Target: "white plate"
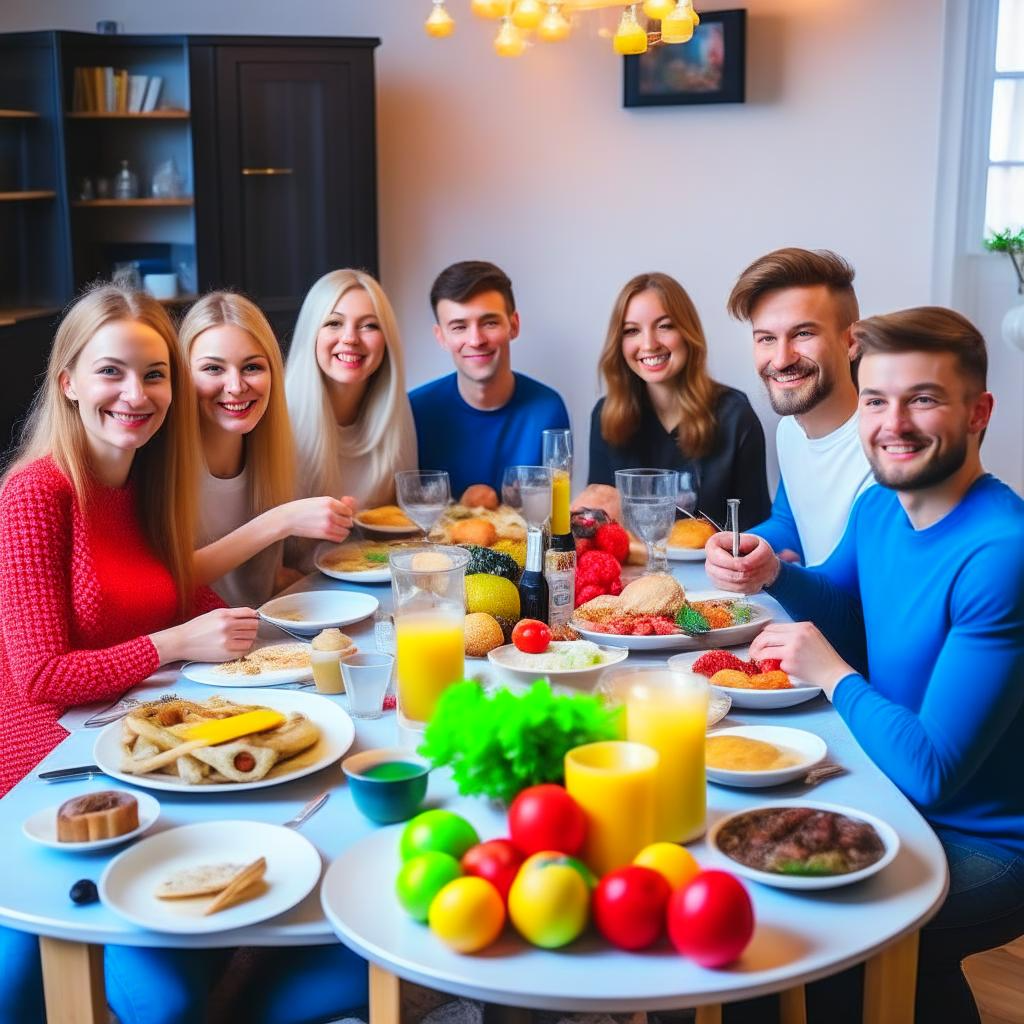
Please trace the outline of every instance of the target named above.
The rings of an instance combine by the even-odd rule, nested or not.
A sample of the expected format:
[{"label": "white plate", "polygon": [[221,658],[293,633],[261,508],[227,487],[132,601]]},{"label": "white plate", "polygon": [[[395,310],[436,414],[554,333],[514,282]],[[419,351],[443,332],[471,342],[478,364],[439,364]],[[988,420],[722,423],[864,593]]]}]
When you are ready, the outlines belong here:
[{"label": "white plate", "polygon": [[672,561],[693,562],[702,562],[706,560],[706,551],[703,547],[698,549],[678,547],[670,547],[667,548],[667,558]]},{"label": "white plate", "polygon": [[339,760],[350,747],[355,737],[353,721],[342,707],[329,698],[318,694],[287,691],[235,691],[228,695],[232,701],[243,704],[266,706],[285,713],[293,711],[304,713],[321,731],[320,739],[312,748],[271,769],[267,776],[257,781],[241,783],[228,782],[191,785],[180,781],[176,776],[152,774],[132,775],[121,771],[121,721],[113,722],[100,732],[94,744],[93,760],[107,775],[124,782],[147,789],[186,793],[235,792],[273,786],[311,774]]},{"label": "white plate", "polygon": [[[751,620],[747,623],[713,630],[699,636],[680,634],[664,636],[630,636],[603,633],[587,629],[574,618],[569,624],[583,636],[597,643],[639,651],[662,650],[699,651],[748,643],[755,637],[773,620],[768,610],[752,601],[748,601],[754,610]],[[718,591],[687,592],[687,600],[693,602],[707,600],[738,600],[737,595]]]},{"label": "white plate", "polygon": [[[270,622],[296,633],[312,636],[327,628],[340,628],[364,619],[375,613],[379,606],[378,598],[366,594],[337,590],[308,591],[281,596],[265,603],[259,610],[262,616]],[[288,613],[297,613],[303,616],[301,622],[282,617]]]},{"label": "white plate", "polygon": [[742,788],[758,788],[779,785],[799,779],[813,766],[823,760],[827,752],[827,746],[819,736],[804,730],[780,726],[755,726],[734,727],[717,731],[712,736],[733,736],[757,740],[787,749],[800,757],[798,764],[779,769],[748,771],[730,770],[706,766],[707,779],[718,784]]},{"label": "white plate", "polygon": [[[314,846],[295,830],[256,821],[219,821],[188,825],[152,835],[113,859],[102,874],[98,886],[101,899],[107,907],[133,923],[155,931],[190,934],[208,933],[241,928],[283,913],[304,899],[319,881],[322,865],[320,855]],[[215,897],[206,896],[180,900],[160,900],[153,894],[160,883],[176,871],[207,864],[230,863],[247,864],[262,856],[267,860],[266,891],[261,895],[205,917],[203,911]]]},{"label": "white plate", "polygon": [[[548,670],[525,668],[507,663],[511,652],[520,653],[512,643],[497,648],[487,653],[487,658],[495,667],[500,675],[524,682],[529,683],[539,678],[547,678],[554,684],[560,684],[578,689],[590,689],[602,672],[607,668],[619,663],[628,657],[628,651],[623,648],[599,645],[604,659],[599,664],[573,669]],[[568,646],[574,641],[552,641],[550,648],[560,648]]]},{"label": "white plate", "polygon": [[57,813],[60,805],[54,805],[31,815],[23,824],[22,831],[30,839],[47,847],[66,852],[84,852],[102,849],[126,842],[143,834],[155,823],[159,816],[160,808],[159,802],[147,793],[132,793],[138,803],[139,824],[136,829],[114,837],[88,841],[66,842],[57,839]]},{"label": "white plate", "polygon": [[380,568],[362,571],[341,571],[327,567],[323,561],[324,557],[337,549],[338,545],[323,547],[317,551],[314,563],[316,569],[326,576],[343,581],[364,584],[390,582],[391,578],[390,567],[384,563]]},{"label": "white plate", "polygon": [[[821,693],[821,688],[791,675],[792,688],[776,690],[762,690],[714,685],[732,698],[733,707],[761,710],[779,709],[793,706],[809,701]],[[684,671],[692,671],[692,665],[702,651],[695,654],[676,655],[668,659],[669,667]],[[749,658],[749,648],[731,652],[744,661]]]},{"label": "white plate", "polygon": [[408,526],[384,525],[377,525],[365,522],[361,519],[358,513],[353,518],[353,522],[367,533],[386,535],[403,536],[410,536],[423,532],[416,524],[412,523]]},{"label": "white plate", "polygon": [[[240,688],[269,687],[308,680],[313,674],[311,665],[304,668],[284,669],[263,672],[255,675],[229,675],[219,671],[220,663],[209,663],[189,662],[182,666],[181,672],[184,677],[198,683],[221,688]],[[287,639],[256,645],[255,649],[299,642],[294,640]]]},{"label": "white plate", "polygon": [[[891,826],[870,814],[841,805],[795,800],[762,804],[739,811],[718,820],[711,828],[708,837],[708,844],[731,871],[758,882],[777,888],[801,890],[818,890],[839,887],[855,883],[878,873],[895,859],[900,845],[899,837]],[[723,853],[717,845],[717,835],[732,818],[757,810],[788,807],[810,807],[817,810],[829,811],[868,823],[876,830],[885,848],[885,853],[878,861],[858,871],[828,876],[806,876],[775,874],[748,867]]]}]

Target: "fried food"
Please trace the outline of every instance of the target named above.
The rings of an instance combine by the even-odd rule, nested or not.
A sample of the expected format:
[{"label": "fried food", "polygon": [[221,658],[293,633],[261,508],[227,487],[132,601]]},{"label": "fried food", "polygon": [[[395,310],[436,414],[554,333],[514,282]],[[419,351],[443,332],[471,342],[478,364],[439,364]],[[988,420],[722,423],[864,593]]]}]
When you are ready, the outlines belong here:
[{"label": "fried food", "polygon": [[782,671],[774,671],[750,675],[743,671],[732,669],[723,669],[714,673],[710,680],[713,685],[725,687],[765,690],[778,690],[792,688],[792,683],[786,673]]},{"label": "fried food", "polygon": [[312,747],[320,739],[320,729],[303,714],[295,712],[286,713],[281,724],[225,742],[216,743],[206,739],[184,739],[190,730],[200,724],[231,718],[254,711],[274,711],[270,708],[237,704],[218,696],[202,702],[182,700],[145,705],[125,717],[122,723],[122,770],[129,774],[142,775],[158,773],[187,784],[235,782],[243,783],[261,780],[275,767]]},{"label": "fried food", "polygon": [[355,517],[357,523],[370,527],[379,526],[415,529],[415,525],[397,505],[385,505],[360,511]]},{"label": "fried food", "polygon": [[526,541],[526,522],[516,510],[502,504],[495,509],[476,507],[471,508],[461,504],[457,504],[448,507],[428,538],[433,542],[444,543],[457,543],[452,531],[459,522],[471,519],[483,520],[493,525],[498,540]]},{"label": "fried food", "polygon": [[675,522],[669,536],[668,545],[674,547],[693,549],[703,549],[708,539],[716,533],[715,528],[705,520],[681,519]]},{"label": "fried food", "polygon": [[656,573],[640,577],[625,586],[619,596],[619,610],[625,614],[674,617],[687,601],[683,587],[668,573]]},{"label": "fried food", "polygon": [[617,596],[608,594],[602,594],[586,602],[575,609],[574,616],[577,620],[590,624],[599,624],[621,616],[621,595]]},{"label": "fried food", "polygon": [[221,664],[215,669],[216,673],[233,676],[242,675],[251,676],[260,675],[265,672],[307,668],[311,665],[309,649],[304,643],[286,643],[256,649],[238,659]]},{"label": "fried food", "polygon": [[451,542],[459,544],[469,544],[487,548],[498,540],[497,530],[493,523],[481,518],[461,520],[452,526],[450,532]]},{"label": "fried food", "polygon": [[263,881],[267,867],[266,859],[262,856],[248,865],[227,864],[202,865],[177,871],[162,882],[155,891],[155,896],[160,899],[169,900],[187,899],[206,895],[216,896],[202,913],[206,916],[260,895],[267,888]]}]

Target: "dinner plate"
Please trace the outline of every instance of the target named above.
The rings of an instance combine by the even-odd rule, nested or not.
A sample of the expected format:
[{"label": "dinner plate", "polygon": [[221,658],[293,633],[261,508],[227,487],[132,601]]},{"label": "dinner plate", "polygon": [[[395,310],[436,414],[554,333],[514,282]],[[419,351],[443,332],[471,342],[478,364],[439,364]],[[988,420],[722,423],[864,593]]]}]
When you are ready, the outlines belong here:
[{"label": "dinner plate", "polygon": [[[774,690],[762,690],[714,685],[732,698],[733,707],[758,710],[779,709],[798,705],[814,698],[821,693],[821,687],[813,685],[795,676],[791,676],[792,687],[788,689]],[[669,667],[684,671],[692,671],[692,665],[703,651],[694,654],[676,655],[668,659]],[[738,657],[745,660],[749,657],[749,648],[731,651]]]},{"label": "dinner plate", "polygon": [[[585,638],[605,645],[640,651],[660,650],[699,651],[710,648],[725,647],[748,643],[772,621],[772,616],[766,608],[750,601],[754,611],[750,621],[742,624],[712,630],[702,635],[676,634],[665,636],[634,636],[603,633],[588,629],[575,619],[569,624]],[[692,602],[710,600],[738,600],[737,595],[718,591],[687,592],[687,599]]]},{"label": "dinner plate", "polygon": [[[262,672],[255,675],[230,675],[219,671],[220,663],[189,662],[182,666],[181,672],[184,677],[200,684],[222,688],[245,688],[278,686],[311,679],[313,674],[311,665],[302,668],[284,669]],[[256,649],[296,642],[292,639],[257,645]]]},{"label": "dinner plate", "polygon": [[[819,890],[844,886],[858,882],[880,872],[894,860],[899,850],[900,842],[898,835],[890,825],[878,818],[865,812],[841,805],[797,800],[759,804],[726,816],[716,821],[709,831],[708,842],[715,855],[737,874],[772,887],[797,890]],[[860,870],[843,874],[815,876],[785,875],[762,871],[747,866],[722,852],[718,845],[718,834],[727,823],[740,815],[753,811],[789,807],[806,807],[836,813],[865,822],[873,827],[879,836],[885,848],[883,856],[877,861]]]},{"label": "dinner plate", "polygon": [[703,562],[706,558],[706,552],[703,547],[696,549],[692,548],[674,547],[667,547],[667,558],[672,561],[693,562]]},{"label": "dinner plate", "polygon": [[[619,663],[628,657],[629,651],[623,648],[599,645],[603,659],[600,663],[572,669],[551,669],[533,668],[509,662],[516,660],[516,656],[540,658],[544,655],[524,655],[512,643],[489,651],[486,657],[501,675],[527,683],[539,678],[547,678],[553,683],[563,684],[578,689],[589,689],[605,669]],[[575,641],[554,641],[549,646],[553,648],[566,648]]]},{"label": "dinner plate", "polygon": [[415,523],[411,523],[407,526],[376,524],[368,523],[361,519],[358,513],[353,518],[353,522],[366,532],[384,535],[403,536],[409,536],[423,532]]},{"label": "dinner plate", "polygon": [[741,788],[760,788],[784,784],[801,778],[809,769],[823,760],[827,752],[825,741],[810,731],[781,726],[764,726],[754,725],[733,727],[716,731],[714,737],[739,737],[756,740],[789,750],[800,758],[797,763],[786,767],[766,770],[733,770],[706,766],[707,779],[718,784]]},{"label": "dinner plate", "polygon": [[[98,885],[101,902],[116,913],[141,927],[162,932],[200,934],[229,930],[247,926],[285,912],[304,899],[319,881],[322,865],[318,850],[296,830],[261,822],[241,820],[197,823],[164,831],[143,840],[114,858],[103,872]],[[204,909],[216,898],[212,895],[185,899],[163,900],[155,897],[155,890],[170,875],[184,869],[222,863],[248,864],[262,856],[266,859],[265,891],[253,898],[204,917]]]},{"label": "dinner plate", "polygon": [[365,584],[390,582],[391,578],[390,567],[385,564],[378,568],[362,571],[341,571],[328,567],[322,559],[338,548],[336,546],[324,548],[317,553],[314,563],[315,567],[323,574],[329,577],[343,581]]},{"label": "dinner plate", "polygon": [[[341,628],[366,618],[375,613],[379,606],[378,598],[363,593],[337,590],[307,591],[285,595],[266,602],[259,610],[262,617],[274,624],[296,633],[312,636],[327,628]],[[302,614],[301,620],[287,618],[288,614]]]},{"label": "dinner plate", "polygon": [[285,713],[293,711],[304,713],[320,730],[320,738],[314,746],[274,768],[263,779],[244,783],[224,782],[193,785],[183,782],[176,776],[152,774],[134,775],[121,771],[122,748],[121,744],[122,724],[119,720],[102,729],[94,742],[93,756],[95,763],[108,775],[123,782],[149,789],[186,793],[236,792],[278,785],[313,773],[339,760],[351,746],[355,736],[354,724],[345,710],[331,699],[318,694],[288,691],[234,690],[228,695],[232,701],[242,704],[267,706]]},{"label": "dinner plate", "polygon": [[139,824],[137,828],[117,836],[101,839],[76,842],[68,842],[57,840],[57,815],[60,805],[55,805],[34,813],[23,823],[22,830],[29,839],[48,847],[65,852],[86,852],[102,849],[120,844],[143,835],[157,821],[160,811],[160,804],[155,798],[145,793],[133,793],[138,805]]}]

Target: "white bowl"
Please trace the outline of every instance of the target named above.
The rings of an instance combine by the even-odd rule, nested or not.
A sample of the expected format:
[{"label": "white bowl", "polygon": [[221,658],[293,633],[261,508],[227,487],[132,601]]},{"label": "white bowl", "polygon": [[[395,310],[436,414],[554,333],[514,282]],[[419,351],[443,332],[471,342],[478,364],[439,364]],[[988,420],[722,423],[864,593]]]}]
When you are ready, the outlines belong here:
[{"label": "white bowl", "polygon": [[[487,657],[496,670],[498,676],[530,684],[538,678],[548,678],[551,682],[583,690],[590,690],[606,668],[619,663],[628,657],[628,649],[598,645],[603,658],[601,663],[580,668],[554,670],[528,667],[509,663],[523,654],[512,644],[508,644],[488,652]],[[577,641],[553,641],[549,646],[553,648],[561,648]],[[539,658],[543,655],[528,656]]]},{"label": "white bowl", "polygon": [[756,788],[780,785],[799,779],[813,766],[823,760],[827,752],[827,746],[819,736],[804,730],[780,726],[761,726],[755,725],[729,728],[715,731],[708,737],[730,736],[741,737],[757,740],[787,749],[800,757],[798,763],[789,767],[767,770],[747,771],[729,770],[707,766],[706,771],[708,780],[719,784],[742,788]]},{"label": "white bowl", "polygon": [[[363,593],[333,590],[303,592],[285,595],[266,602],[259,610],[262,616],[272,623],[297,634],[313,636],[324,629],[335,627],[339,628],[364,619],[373,614],[379,606],[379,599]],[[301,615],[301,619],[288,618],[289,613]]]}]

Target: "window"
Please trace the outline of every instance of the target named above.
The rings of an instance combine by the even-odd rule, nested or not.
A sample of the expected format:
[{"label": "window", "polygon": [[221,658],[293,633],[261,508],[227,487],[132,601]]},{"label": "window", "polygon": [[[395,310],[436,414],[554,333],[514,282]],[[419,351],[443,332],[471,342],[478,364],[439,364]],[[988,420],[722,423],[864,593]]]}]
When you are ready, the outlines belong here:
[{"label": "window", "polygon": [[985,213],[985,235],[1008,228],[1019,230],[1024,227],[1024,0],[998,0],[998,12],[987,169]]}]

